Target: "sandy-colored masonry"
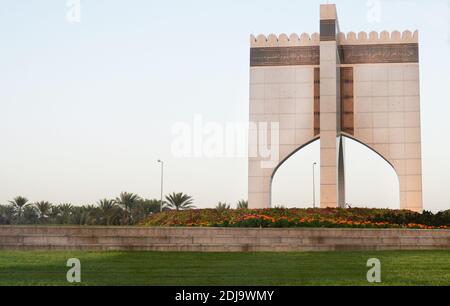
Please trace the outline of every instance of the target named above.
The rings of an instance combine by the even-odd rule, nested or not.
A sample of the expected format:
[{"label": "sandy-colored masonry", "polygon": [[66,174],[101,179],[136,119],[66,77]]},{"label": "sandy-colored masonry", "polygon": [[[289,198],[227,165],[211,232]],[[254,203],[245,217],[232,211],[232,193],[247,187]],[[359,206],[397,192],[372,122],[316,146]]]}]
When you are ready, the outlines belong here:
[{"label": "sandy-colored masonry", "polygon": [[362,250],[431,250],[450,249],[450,231],[446,230],[359,229],[249,229],[215,228],[150,228],[128,227],[82,227],[0,226],[0,250],[71,250],[102,251],[176,251],[211,252],[282,252]]},{"label": "sandy-colored masonry", "polygon": [[[321,148],[321,181],[320,185],[321,207],[345,207],[345,183],[344,162],[343,153],[344,147],[342,137],[354,139],[376,152],[392,166],[398,175],[400,184],[400,204],[402,209],[422,211],[422,171],[418,32],[402,32],[340,33],[336,5],[321,5],[320,34],[251,36],[250,119],[251,123],[279,123],[278,142],[272,143],[269,136],[268,144],[277,147],[279,154],[273,167],[262,166],[267,157],[258,155],[249,157],[249,205],[253,208],[267,208],[271,206],[271,190],[272,180],[277,170],[287,159],[304,146],[320,138]],[[252,152],[259,148],[261,139],[250,136],[249,146]],[[315,73],[319,69],[320,78],[315,81]],[[319,102],[319,113],[313,104]]]}]

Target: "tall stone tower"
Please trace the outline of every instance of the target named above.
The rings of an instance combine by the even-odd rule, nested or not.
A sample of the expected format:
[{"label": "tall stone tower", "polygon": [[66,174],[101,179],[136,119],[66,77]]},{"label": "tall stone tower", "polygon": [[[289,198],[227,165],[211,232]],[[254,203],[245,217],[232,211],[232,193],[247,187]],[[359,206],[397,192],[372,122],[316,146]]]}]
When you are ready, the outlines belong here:
[{"label": "tall stone tower", "polygon": [[[253,208],[267,208],[271,206],[271,188],[273,177],[280,166],[295,153],[310,143],[320,139],[321,207],[345,207],[345,184],[344,161],[344,148],[343,136],[352,139],[366,146],[381,156],[396,172],[399,178],[401,208],[422,212],[422,179],[418,32],[368,33],[340,33],[336,5],[320,5],[320,34],[310,34],[275,35],[251,37],[250,131],[249,152],[249,205]],[[267,161],[267,156],[261,153],[262,147],[269,147],[277,153],[270,156],[272,162]],[[264,131],[268,126],[273,129]]]}]

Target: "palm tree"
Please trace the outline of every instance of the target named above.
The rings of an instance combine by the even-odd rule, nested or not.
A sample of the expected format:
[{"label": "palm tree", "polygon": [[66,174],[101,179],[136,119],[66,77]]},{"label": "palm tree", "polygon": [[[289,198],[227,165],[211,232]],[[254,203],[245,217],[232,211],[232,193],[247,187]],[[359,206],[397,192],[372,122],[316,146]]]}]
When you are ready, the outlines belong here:
[{"label": "palm tree", "polygon": [[238,202],[237,205],[237,209],[248,209],[248,201],[244,200],[242,200]]},{"label": "palm tree", "polygon": [[122,192],[118,198],[116,198],[115,203],[117,204],[124,209],[125,214],[124,219],[124,223],[128,225],[132,224],[133,220],[132,211],[141,200],[139,196],[135,194],[132,193]]},{"label": "palm tree", "polygon": [[226,203],[219,202],[217,206],[216,205],[216,210],[221,211],[223,211],[231,209],[231,206]]},{"label": "palm tree", "polygon": [[114,200],[104,199],[100,200],[97,204],[99,209],[101,213],[102,224],[109,226],[110,225],[115,224],[118,219],[120,219],[120,208],[116,203]]},{"label": "palm tree", "polygon": [[[135,224],[139,224],[150,216],[154,214],[159,213],[161,209],[161,202],[160,200],[152,199],[142,199],[142,200],[138,202],[138,203],[132,211],[133,219],[133,220]],[[163,210],[167,210],[167,208],[163,206]]]},{"label": "palm tree", "polygon": [[[141,207],[145,214],[149,215],[159,213],[161,209],[160,205],[161,203],[161,201],[157,199],[143,199],[140,204]],[[164,201],[163,204],[163,211],[168,209],[164,205]]]},{"label": "palm tree", "polygon": [[91,205],[86,205],[88,206],[83,206],[73,207],[71,213],[71,224],[80,225],[94,225],[98,224],[99,216],[100,216],[98,207]]},{"label": "palm tree", "polygon": [[0,224],[3,225],[8,225],[13,224],[14,221],[15,209],[16,208],[11,205],[7,205],[7,206],[0,205]]},{"label": "palm tree", "polygon": [[49,222],[52,224],[60,224],[61,222],[60,218],[61,214],[60,206],[53,205],[50,210],[49,215]]},{"label": "palm tree", "polygon": [[9,201],[10,204],[14,206],[17,210],[18,214],[18,223],[20,223],[22,221],[23,209],[27,206],[29,201],[28,199],[24,197],[19,196],[15,198],[14,197],[13,201]]},{"label": "palm tree", "polygon": [[70,204],[60,204],[58,207],[59,217],[61,218],[60,223],[64,224],[65,225],[70,224],[72,220],[73,206]]},{"label": "palm tree", "polygon": [[37,224],[39,221],[39,213],[37,209],[34,205],[25,205],[23,209],[22,219],[21,223],[24,224]]},{"label": "palm tree", "polygon": [[193,203],[193,199],[192,197],[182,193],[173,193],[165,197],[167,201],[167,206],[172,209],[174,209],[178,211],[182,210],[186,210],[191,209],[196,207],[192,205]]},{"label": "palm tree", "polygon": [[46,201],[42,201],[34,204],[37,209],[39,213],[39,219],[42,224],[49,216],[50,216],[52,208],[52,204]]}]

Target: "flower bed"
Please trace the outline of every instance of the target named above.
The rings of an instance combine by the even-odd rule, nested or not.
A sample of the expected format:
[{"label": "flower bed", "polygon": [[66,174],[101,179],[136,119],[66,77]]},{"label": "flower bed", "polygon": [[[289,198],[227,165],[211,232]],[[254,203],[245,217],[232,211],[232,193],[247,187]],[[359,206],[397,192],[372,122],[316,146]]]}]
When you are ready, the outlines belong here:
[{"label": "flower bed", "polygon": [[450,211],[434,214],[427,212],[420,214],[409,211],[374,209],[276,209],[254,210],[224,210],[204,209],[206,210],[171,211],[153,215],[141,225],[147,226],[198,227],[229,227],[252,228],[397,228],[420,229],[450,229]]}]

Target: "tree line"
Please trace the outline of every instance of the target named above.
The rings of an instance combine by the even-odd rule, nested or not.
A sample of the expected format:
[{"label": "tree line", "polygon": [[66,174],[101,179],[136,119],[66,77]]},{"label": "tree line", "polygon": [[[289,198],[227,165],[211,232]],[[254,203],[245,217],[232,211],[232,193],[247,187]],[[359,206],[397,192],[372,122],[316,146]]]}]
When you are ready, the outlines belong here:
[{"label": "tree line", "polygon": [[[34,225],[38,224],[57,225],[101,225],[106,226],[135,225],[140,223],[152,215],[161,211],[177,210],[175,211],[195,209],[193,197],[183,193],[174,193],[167,195],[161,206],[161,200],[153,199],[145,199],[135,194],[124,192],[114,199],[103,199],[99,201],[94,205],[75,206],[67,203],[56,205],[46,201],[36,202],[31,202],[25,197],[19,196],[15,198],[6,205],[0,205],[0,225]],[[220,203],[215,208],[220,210],[227,209],[231,209],[231,205]],[[248,201],[240,201],[237,205],[238,209],[248,208]]]}]

